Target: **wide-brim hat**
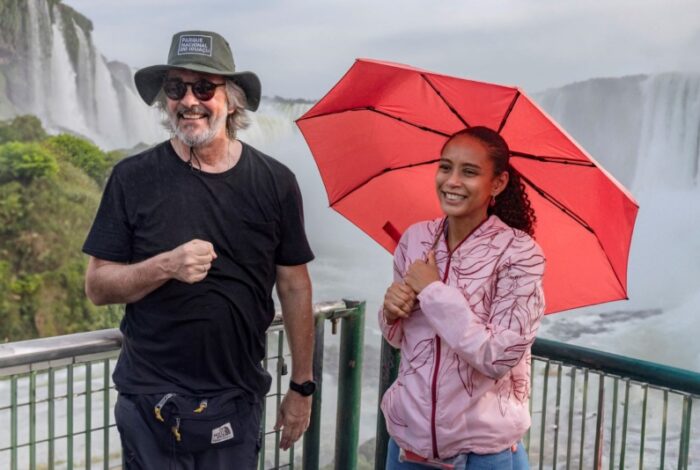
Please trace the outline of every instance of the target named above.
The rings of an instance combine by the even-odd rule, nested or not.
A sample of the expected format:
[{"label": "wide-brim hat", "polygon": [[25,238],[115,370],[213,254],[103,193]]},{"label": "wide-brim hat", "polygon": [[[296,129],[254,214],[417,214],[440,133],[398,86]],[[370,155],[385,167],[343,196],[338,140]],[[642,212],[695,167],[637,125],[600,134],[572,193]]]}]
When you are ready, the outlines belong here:
[{"label": "wide-brim hat", "polygon": [[254,111],[258,108],[261,96],[261,83],[256,74],[248,71],[236,72],[232,52],[228,42],[217,33],[204,31],[185,31],[174,34],[172,40],[167,64],[146,67],[137,71],[134,77],[136,87],[141,97],[148,105],[152,105],[161,89],[167,71],[175,68],[220,75],[232,80],[243,89],[247,99],[247,109]]}]

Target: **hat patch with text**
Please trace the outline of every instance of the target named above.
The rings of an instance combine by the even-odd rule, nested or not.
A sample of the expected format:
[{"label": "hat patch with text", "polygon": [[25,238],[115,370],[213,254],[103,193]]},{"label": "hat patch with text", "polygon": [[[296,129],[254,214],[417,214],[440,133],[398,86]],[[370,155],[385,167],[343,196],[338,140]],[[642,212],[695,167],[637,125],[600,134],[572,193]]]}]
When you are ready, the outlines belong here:
[{"label": "hat patch with text", "polygon": [[208,56],[212,56],[212,37],[204,35],[181,35],[177,51],[177,55],[195,54]]}]

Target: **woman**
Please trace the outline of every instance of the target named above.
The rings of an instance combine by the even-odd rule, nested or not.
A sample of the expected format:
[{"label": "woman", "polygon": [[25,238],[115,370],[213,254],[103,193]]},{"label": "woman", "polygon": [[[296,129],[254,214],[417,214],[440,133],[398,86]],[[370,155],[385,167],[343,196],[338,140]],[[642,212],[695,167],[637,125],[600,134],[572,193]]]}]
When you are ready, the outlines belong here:
[{"label": "woman", "polygon": [[520,440],[529,427],[530,348],[544,311],[542,284],[544,256],[532,237],[535,217],[517,172],[508,164],[509,151],[506,143],[498,133],[485,127],[473,127],[451,136],[442,149],[436,180],[437,195],[445,217],[412,225],[403,235],[394,255],[394,282],[387,291],[380,314],[380,325],[384,336],[391,345],[401,348],[401,363],[398,378],[383,397],[382,406],[390,436],[387,469],[426,468],[404,461],[414,455],[417,460],[428,459],[445,468],[465,469],[480,468],[528,469],[527,456]]}]

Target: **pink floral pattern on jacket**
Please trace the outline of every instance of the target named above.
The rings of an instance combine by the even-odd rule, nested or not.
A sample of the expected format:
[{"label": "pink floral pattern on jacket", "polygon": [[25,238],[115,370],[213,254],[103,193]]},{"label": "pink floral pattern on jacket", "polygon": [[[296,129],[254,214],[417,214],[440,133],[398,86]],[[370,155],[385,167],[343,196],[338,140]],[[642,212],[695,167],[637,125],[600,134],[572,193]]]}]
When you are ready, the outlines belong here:
[{"label": "pink floral pattern on jacket", "polygon": [[[530,425],[528,406],[530,379],[530,349],[544,312],[542,281],[545,261],[541,249],[529,235],[508,226],[495,216],[491,216],[450,255],[442,233],[435,247],[436,260],[441,276],[449,269],[445,282],[432,282],[420,294],[410,318],[388,325],[380,308],[379,321],[384,336],[391,345],[401,348],[401,361],[398,378],[384,395],[381,406],[385,416],[389,433],[401,447],[424,456],[434,457],[434,442],[440,457],[445,458],[464,452],[488,453],[499,452],[520,440]],[[401,281],[409,266],[418,259],[425,259],[442,228],[442,218],[412,225],[403,235],[394,255],[394,280]],[[433,383],[437,385],[434,405],[432,391]]]}]

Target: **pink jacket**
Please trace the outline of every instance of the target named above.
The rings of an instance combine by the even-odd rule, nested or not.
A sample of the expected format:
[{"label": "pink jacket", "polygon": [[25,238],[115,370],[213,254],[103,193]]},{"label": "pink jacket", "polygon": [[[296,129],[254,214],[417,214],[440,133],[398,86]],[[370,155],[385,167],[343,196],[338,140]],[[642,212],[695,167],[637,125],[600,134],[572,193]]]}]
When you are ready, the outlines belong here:
[{"label": "pink jacket", "polygon": [[[450,256],[443,234],[435,247],[436,261],[444,282],[433,282],[420,293],[417,305],[409,318],[388,326],[380,308],[379,321],[384,336],[391,345],[401,348],[401,360],[398,378],[384,395],[381,405],[389,433],[401,447],[426,457],[447,458],[465,452],[487,453],[500,452],[520,440],[530,425],[528,406],[530,382],[530,349],[544,311],[542,280],[545,261],[540,248],[530,236],[508,226],[495,216],[491,216],[459,245]],[[394,255],[394,280],[400,281],[414,260],[425,259],[442,227],[443,218],[412,225],[403,235]]]}]

